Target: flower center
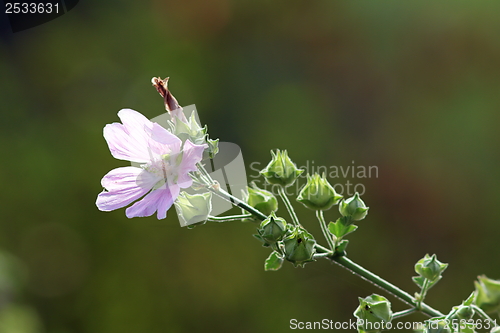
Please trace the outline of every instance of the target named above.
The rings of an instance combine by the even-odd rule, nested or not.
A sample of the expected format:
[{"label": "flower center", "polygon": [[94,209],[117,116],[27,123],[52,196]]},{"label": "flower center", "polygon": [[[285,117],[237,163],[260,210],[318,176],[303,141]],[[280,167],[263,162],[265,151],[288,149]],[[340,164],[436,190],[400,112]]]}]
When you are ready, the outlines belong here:
[{"label": "flower center", "polygon": [[144,164],[142,167],[148,172],[161,179],[154,185],[153,190],[160,189],[166,184],[173,184],[177,183],[178,176],[177,173],[178,169],[177,166],[179,158],[172,158],[169,154],[161,155],[161,159],[157,159],[152,161],[148,164]]}]

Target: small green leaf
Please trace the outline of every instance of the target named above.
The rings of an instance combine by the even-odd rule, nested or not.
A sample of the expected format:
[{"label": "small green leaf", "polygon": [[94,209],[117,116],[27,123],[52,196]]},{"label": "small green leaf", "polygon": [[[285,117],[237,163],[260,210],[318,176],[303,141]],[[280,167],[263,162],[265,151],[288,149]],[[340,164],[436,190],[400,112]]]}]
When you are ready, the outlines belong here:
[{"label": "small green leaf", "polygon": [[[412,279],[417,285],[419,288],[423,288],[424,283],[426,279],[424,277],[420,276],[416,276],[412,277]],[[432,282],[429,282],[427,289],[428,290],[433,286],[439,281],[441,280],[442,276],[441,276]]]},{"label": "small green leaf", "polygon": [[266,259],[265,264],[265,271],[275,271],[280,269],[282,265],[283,261],[283,259],[279,254],[279,253],[275,251],[270,254],[270,256]]},{"label": "small green leaf", "polygon": [[340,254],[344,254],[345,252],[345,250],[349,242],[348,240],[343,240],[336,246],[335,251],[336,253]]},{"label": "small green leaf", "polygon": [[343,217],[336,220],[338,221],[335,222],[330,222],[328,226],[328,230],[334,235],[338,238],[341,238],[345,236],[350,233],[354,232],[358,227],[357,226],[352,224],[348,224],[348,222],[346,218]]},{"label": "small green leaf", "polygon": [[469,306],[473,304],[474,300],[475,293],[473,291],[471,294],[463,303],[464,306]]},{"label": "small green leaf", "polygon": [[256,234],[254,234],[253,237],[255,237],[257,239],[262,242],[263,247],[268,247],[271,245],[267,243],[260,235]]},{"label": "small green leaf", "polygon": [[420,276],[416,276],[412,277],[412,279],[416,285],[420,288],[422,288],[424,284],[425,278],[424,278]]}]

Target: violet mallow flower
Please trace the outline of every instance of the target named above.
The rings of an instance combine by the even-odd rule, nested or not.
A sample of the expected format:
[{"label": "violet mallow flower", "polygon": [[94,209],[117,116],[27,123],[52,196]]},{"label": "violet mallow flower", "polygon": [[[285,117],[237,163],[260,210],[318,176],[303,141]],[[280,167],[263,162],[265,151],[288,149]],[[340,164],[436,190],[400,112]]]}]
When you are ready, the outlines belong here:
[{"label": "violet mallow flower", "polygon": [[102,211],[112,211],[126,206],[137,200],[143,198],[126,209],[127,218],[150,216],[156,212],[159,220],[165,218],[167,210],[171,207],[178,196],[181,188],[189,188],[193,184],[189,172],[198,170],[196,164],[201,161],[206,144],[198,145],[188,140],[183,143],[179,138],[158,124],[151,121],[138,112],[130,109],[123,109],[117,113],[123,124],[115,123],[106,125],[104,129],[104,136],[108,144],[112,156],[118,159],[134,162],[139,166],[120,167],[112,170],[103,177],[101,183],[105,190],[97,196],[96,206]]}]

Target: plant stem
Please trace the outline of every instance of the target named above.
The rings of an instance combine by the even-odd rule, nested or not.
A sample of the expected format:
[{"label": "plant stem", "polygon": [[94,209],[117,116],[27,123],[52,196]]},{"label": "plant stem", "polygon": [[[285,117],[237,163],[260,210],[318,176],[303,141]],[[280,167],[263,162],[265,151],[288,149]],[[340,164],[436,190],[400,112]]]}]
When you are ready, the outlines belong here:
[{"label": "plant stem", "polygon": [[418,298],[417,305],[417,309],[420,309],[421,305],[425,298],[430,284],[428,279],[426,278],[425,278],[421,291],[420,295]]},{"label": "plant stem", "polygon": [[[383,279],[347,258],[346,256],[329,256],[328,258],[346,269],[372,283],[389,293],[390,293],[413,307],[417,308],[417,301],[414,297],[387,281]],[[422,302],[418,310],[431,317],[442,316],[444,314]]]},{"label": "plant stem", "polygon": [[404,310],[394,313],[393,312],[392,319],[396,319],[413,313],[417,311],[417,309],[415,308],[409,308],[411,309]]},{"label": "plant stem", "polygon": [[[407,303],[417,309],[417,302],[415,298],[401,289],[352,261],[345,256],[336,256],[328,249],[316,243],[316,248],[319,253],[330,253],[325,257],[347,270],[372,283],[387,292],[392,294],[401,300]],[[259,211],[240,200],[219,187],[210,186],[209,190],[215,194],[250,213],[260,220],[265,220],[267,217]],[[431,317],[445,316],[442,313],[422,302],[418,310]],[[286,202],[290,204],[287,197],[284,196],[285,206]],[[296,217],[293,208],[290,215]]]},{"label": "plant stem", "polygon": [[286,207],[291,217],[293,223],[297,226],[301,226],[301,225],[289,200],[288,197],[287,197],[283,187],[279,187],[278,192]]},{"label": "plant stem", "polygon": [[497,325],[496,320],[494,320],[483,311],[482,309],[475,305],[472,305],[473,309],[485,320],[489,321],[495,324],[496,327]]},{"label": "plant stem", "polygon": [[215,216],[210,216],[209,214],[208,219],[209,221],[220,222],[232,221],[245,219],[247,218],[251,218],[252,216],[252,214],[243,214],[241,215],[232,215],[219,217]]},{"label": "plant stem", "polygon": [[325,238],[332,251],[335,251],[335,244],[333,240],[332,236],[328,230],[324,217],[323,211],[321,210],[316,210],[316,215],[320,224],[321,228],[322,231]]},{"label": "plant stem", "polygon": [[209,185],[208,190],[234,205],[239,207],[245,210],[253,215],[257,218],[262,221],[266,219],[268,217],[256,209],[250,206],[244,202],[230,194],[221,188],[219,187],[210,186]]}]

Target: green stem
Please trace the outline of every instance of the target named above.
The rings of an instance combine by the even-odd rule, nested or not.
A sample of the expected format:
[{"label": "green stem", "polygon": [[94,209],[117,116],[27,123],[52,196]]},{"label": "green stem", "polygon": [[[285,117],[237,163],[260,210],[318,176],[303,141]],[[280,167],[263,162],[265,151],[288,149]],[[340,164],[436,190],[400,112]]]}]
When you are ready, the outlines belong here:
[{"label": "green stem", "polygon": [[428,279],[426,277],[423,284],[423,285],[421,289],[421,292],[418,299],[417,304],[417,309],[420,309],[422,303],[426,296],[427,292],[429,288],[430,283]]},{"label": "green stem", "polygon": [[[372,283],[379,287],[387,292],[392,294],[401,300],[416,308],[417,308],[417,301],[414,297],[387,281],[383,279],[347,258],[346,256],[329,256],[328,258],[341,266],[346,269]],[[425,314],[431,317],[444,316],[442,313],[424,303],[422,303],[419,310]]]},{"label": "green stem", "polygon": [[252,214],[244,214],[240,215],[232,215],[219,217],[215,216],[210,216],[209,214],[208,219],[209,221],[220,222],[231,221],[240,220],[253,217],[252,216]]},{"label": "green stem", "polygon": [[413,313],[417,311],[417,309],[415,308],[409,308],[411,309],[404,310],[394,313],[393,312],[392,319],[395,319],[406,316]]},{"label": "green stem", "polygon": [[326,257],[330,255],[330,253],[317,253],[315,254],[314,254],[313,258],[316,259]]},{"label": "green stem", "polygon": [[[316,243],[316,250],[320,253],[328,253],[327,258],[347,270],[370,282],[389,293],[390,293],[397,297],[401,300],[416,308],[417,302],[415,298],[411,295],[378,276],[352,261],[345,256],[336,256],[328,249]],[[208,189],[215,194],[252,214],[260,220],[265,220],[267,217],[259,211],[223,190],[219,187],[215,188],[212,186]],[[425,314],[432,317],[444,316],[443,314],[424,303],[422,303],[419,310]],[[290,202],[287,199],[286,202]]]},{"label": "green stem", "polygon": [[253,215],[257,218],[262,221],[266,219],[268,217],[258,210],[250,206],[244,202],[230,194],[221,188],[219,187],[210,186],[209,185],[208,190],[234,205],[239,207],[245,210]]},{"label": "green stem", "polygon": [[216,183],[211,177],[210,175],[205,168],[201,163],[197,163],[197,166],[201,174],[201,175],[204,179],[208,185],[212,185]]},{"label": "green stem", "polygon": [[279,187],[279,188],[278,192],[286,207],[291,217],[293,223],[297,226],[301,226],[301,225],[291,204],[285,192],[283,187]]},{"label": "green stem", "polygon": [[321,227],[321,229],[326,240],[332,251],[335,251],[335,244],[332,236],[328,230],[324,217],[323,211],[321,210],[317,210],[316,212],[316,216],[318,220]]},{"label": "green stem", "polygon": [[496,327],[497,325],[496,320],[494,320],[489,316],[480,308],[477,306],[473,304],[472,306],[475,311],[485,320],[489,321],[495,324]]}]

